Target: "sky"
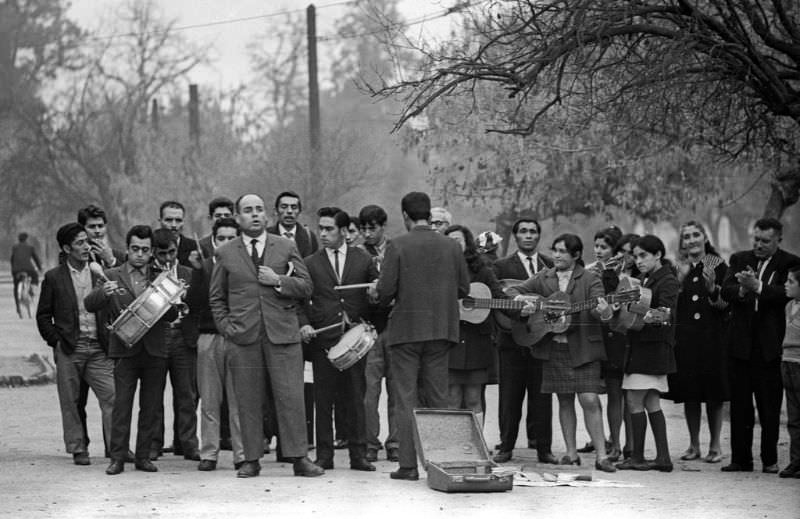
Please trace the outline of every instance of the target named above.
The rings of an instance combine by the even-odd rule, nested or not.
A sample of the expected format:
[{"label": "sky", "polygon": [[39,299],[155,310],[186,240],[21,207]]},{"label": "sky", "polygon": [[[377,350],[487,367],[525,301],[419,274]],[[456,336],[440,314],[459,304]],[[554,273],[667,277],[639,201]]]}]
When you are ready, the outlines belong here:
[{"label": "sky", "polygon": [[[234,21],[230,20],[274,14],[289,10],[305,10],[310,1],[303,0],[152,0],[156,7],[167,19],[174,19],[178,27],[229,21],[206,27],[187,28],[181,32],[187,39],[202,45],[211,44],[212,66],[195,69],[190,76],[190,81],[225,89],[246,82],[249,74],[249,63],[246,51],[247,43],[263,32],[274,19],[262,18]],[[100,36],[108,35],[117,11],[123,2],[116,0],[72,0],[68,15],[81,26]],[[405,20],[417,20],[440,14],[457,2],[453,0],[400,0],[399,8]],[[333,22],[344,14],[350,6],[339,0],[318,0],[315,4],[317,11],[317,33],[319,37],[335,34]],[[415,36],[435,37],[446,33],[452,22],[447,17],[416,24],[413,28]],[[319,47],[320,60],[324,59],[326,49]],[[327,45],[321,41],[320,46]]]}]

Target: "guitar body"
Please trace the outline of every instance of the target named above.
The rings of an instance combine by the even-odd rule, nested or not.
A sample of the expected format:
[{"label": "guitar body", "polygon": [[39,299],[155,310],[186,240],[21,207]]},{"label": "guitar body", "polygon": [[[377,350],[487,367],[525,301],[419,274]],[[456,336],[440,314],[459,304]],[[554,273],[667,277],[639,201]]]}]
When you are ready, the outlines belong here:
[{"label": "guitar body", "polygon": [[[495,312],[495,320],[502,331],[511,332],[514,326],[518,324],[519,322],[502,312]],[[504,279],[499,281],[501,287],[506,295],[508,295],[508,291],[511,287],[519,285],[524,282],[524,280],[512,279]]]},{"label": "guitar body", "polygon": [[468,297],[463,299],[459,300],[459,304],[460,320],[466,322],[474,324],[479,324],[485,321],[489,316],[491,309],[477,306],[469,303],[477,299],[489,300],[492,296],[490,288],[485,284],[477,282],[470,283],[470,292]]},{"label": "guitar body", "polygon": [[[538,311],[530,315],[527,322],[523,323],[516,323],[512,330],[512,335],[515,342],[521,346],[532,346],[540,341],[549,333],[559,334],[564,332],[568,329],[571,322],[571,316],[562,312],[553,312],[545,310],[543,311]],[[568,294],[558,291],[543,299],[545,305],[550,304],[556,307],[560,306],[569,307],[570,303],[570,298]]]},{"label": "guitar body", "polygon": [[611,330],[620,333],[624,333],[629,330],[640,331],[645,324],[644,319],[645,314],[651,310],[650,306],[652,299],[652,290],[642,287],[640,281],[634,278],[628,277],[622,277],[616,291],[634,290],[638,288],[640,295],[639,300],[626,305],[623,305],[610,326]]}]

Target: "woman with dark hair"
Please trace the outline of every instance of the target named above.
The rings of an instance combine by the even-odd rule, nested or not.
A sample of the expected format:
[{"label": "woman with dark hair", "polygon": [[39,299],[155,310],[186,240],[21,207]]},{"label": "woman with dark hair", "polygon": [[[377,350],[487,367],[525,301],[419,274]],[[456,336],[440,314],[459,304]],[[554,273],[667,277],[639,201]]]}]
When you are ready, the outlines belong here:
[{"label": "woman with dark hair", "polygon": [[678,278],[682,288],[678,298],[676,315],[675,352],[677,371],[669,376],[669,393],[667,397],[678,403],[683,402],[686,421],[690,436],[690,446],[682,456],[681,460],[693,460],[701,457],[699,436],[701,417],[701,403],[705,402],[710,435],[709,450],[704,460],[709,463],[716,463],[722,460],[720,438],[722,422],[723,401],[730,400],[725,347],[721,339],[724,327],[726,303],[720,298],[720,286],[728,267],[710,243],[702,224],[690,220],[679,229],[679,254],[681,261],[677,263]]},{"label": "woman with dark hair", "polygon": [[641,237],[637,234],[631,233],[621,235],[614,249],[614,255],[621,254],[623,261],[623,265],[621,274],[636,278],[640,275],[633,256],[633,243]]},{"label": "woman with dark hair", "polygon": [[[675,372],[674,343],[674,326],[672,326],[680,285],[665,257],[664,243],[655,235],[645,235],[634,242],[633,252],[643,288],[652,290],[651,308],[644,317],[644,325],[640,331],[628,330],[629,346],[622,386],[626,393],[627,404],[631,415],[633,453],[630,458],[616,466],[620,469],[672,471],[673,466],[670,458],[665,418],[660,406],[661,393],[667,393],[667,374]],[[654,462],[646,462],[644,456],[644,446],[648,417],[655,440],[657,456]],[[669,311],[669,322],[664,326],[664,311]]]},{"label": "woman with dark hair", "polygon": [[[616,469],[606,456],[602,411],[599,394],[605,390],[601,374],[601,363],[606,357],[599,320],[609,321],[614,313],[604,298],[602,282],[594,273],[584,268],[581,258],[583,246],[579,237],[572,234],[562,234],[553,241],[552,247],[554,267],[549,268],[530,278],[520,285],[509,289],[509,295],[515,295],[518,300],[527,301],[526,294],[537,294],[545,298],[557,292],[567,293],[572,302],[578,302],[597,299],[598,303],[592,310],[584,310],[572,316],[570,327],[566,332],[546,336],[534,345],[532,353],[535,357],[544,360],[541,393],[557,393],[559,405],[559,418],[567,452],[560,463],[580,465],[581,461],[577,453],[576,438],[577,419],[574,404],[576,393],[583,411],[585,423],[596,452],[595,469],[613,473]],[[535,312],[533,305],[527,305],[520,313],[524,316]]]},{"label": "woman with dark hair", "polygon": [[[624,396],[622,385],[624,359],[627,346],[627,339],[624,333],[615,332],[606,324],[602,324],[604,344],[607,358],[602,364],[602,373],[606,388],[607,396],[607,404],[606,415],[609,426],[610,440],[610,448],[607,453],[610,461],[618,461],[622,454],[620,439],[620,432],[622,427],[624,412]],[[621,271],[624,266],[624,258],[616,251],[618,242],[622,236],[622,232],[616,227],[610,227],[597,232],[594,237],[594,252],[596,261],[586,267],[601,276],[605,294],[613,293],[617,288]],[[626,446],[630,444],[630,430],[626,427]]]},{"label": "woman with dark hair", "polygon": [[[489,382],[489,369],[493,362],[494,351],[492,347],[493,327],[491,317],[478,325],[461,320],[459,341],[449,352],[449,407],[456,409],[471,409],[482,418],[484,411],[482,401],[483,387]],[[506,298],[491,266],[478,251],[473,235],[467,227],[460,225],[452,225],[445,230],[445,235],[460,243],[468,267],[471,283],[482,283],[490,288],[492,298]]]}]

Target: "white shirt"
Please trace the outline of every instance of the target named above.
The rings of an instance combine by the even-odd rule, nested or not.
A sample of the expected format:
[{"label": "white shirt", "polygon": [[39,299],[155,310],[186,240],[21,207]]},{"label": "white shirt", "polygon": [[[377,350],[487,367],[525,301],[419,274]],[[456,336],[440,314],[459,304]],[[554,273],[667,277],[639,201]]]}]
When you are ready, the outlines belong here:
[{"label": "white shirt", "polygon": [[278,224],[278,230],[280,234],[282,237],[286,237],[286,233],[291,233],[292,235],[292,239],[296,241],[297,231],[297,226],[296,224],[294,228],[290,229],[285,228],[282,224]]},{"label": "white shirt", "polygon": [[[342,274],[344,270],[345,261],[347,250],[347,244],[343,241],[342,245],[337,249],[331,249],[326,247],[325,250],[332,268],[336,274],[339,281],[341,281]],[[338,259],[339,267],[339,272],[336,271],[336,260],[335,256],[334,251],[338,251],[339,261]]]},{"label": "white shirt", "polygon": [[[538,273],[538,252],[536,252],[530,256],[518,251],[517,254],[520,260],[525,268],[528,274],[529,278]],[[530,266],[528,260],[529,256],[531,258],[533,265],[533,271],[531,271]]]},{"label": "white shirt", "polygon": [[247,252],[252,256],[252,241],[257,239],[256,248],[257,254],[259,258],[263,256],[263,254],[266,244],[267,234],[264,230],[259,236],[255,237],[251,237],[243,234],[242,239],[246,247]]}]

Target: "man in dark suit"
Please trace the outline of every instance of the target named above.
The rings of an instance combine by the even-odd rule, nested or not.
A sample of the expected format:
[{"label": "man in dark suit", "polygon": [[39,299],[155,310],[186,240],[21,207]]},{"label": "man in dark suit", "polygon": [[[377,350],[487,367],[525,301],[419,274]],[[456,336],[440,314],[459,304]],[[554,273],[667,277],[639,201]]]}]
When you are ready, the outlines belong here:
[{"label": "man in dark suit", "polygon": [[313,283],[313,293],[304,306],[304,320],[308,322],[299,329],[303,340],[309,342],[313,364],[316,413],[316,436],[317,464],[326,469],[333,469],[334,442],[332,417],[337,388],[341,390],[343,398],[337,400],[337,414],[343,413],[347,420],[345,427],[351,470],[375,471],[375,467],[366,460],[366,431],[364,405],[366,356],[344,371],[339,371],[327,357],[327,352],[339,342],[345,330],[343,326],[316,334],[314,330],[338,323],[346,318],[355,323],[366,315],[369,303],[366,289],[334,290],[334,286],[375,282],[378,272],[369,254],[362,249],[350,247],[345,243],[349,221],[348,215],[336,207],[325,207],[318,211],[320,240],[323,248],[304,259]]},{"label": "man in dark suit", "polygon": [[194,251],[198,251],[198,246],[196,241],[182,234],[185,220],[185,208],[180,202],[174,201],[166,201],[161,204],[159,211],[159,223],[161,228],[170,230],[176,238],[178,250],[177,255],[178,263],[191,268],[191,264],[189,261],[189,255]]},{"label": "man in dark suit", "polygon": [[754,223],[753,250],[733,253],[721,290],[723,299],[731,305],[733,316],[731,323],[729,352],[730,356],[729,374],[731,382],[731,463],[721,468],[725,472],[753,471],[752,445],[754,424],[753,398],[755,398],[761,429],[761,451],[762,471],[766,473],[778,473],[777,446],[782,395],[782,385],[780,369],[781,349],[785,328],[785,306],[788,300],[783,286],[789,269],[800,264],[800,258],[779,248],[783,227],[777,219],[763,218]]},{"label": "man in dark suit", "polygon": [[403,197],[401,204],[405,225],[409,232],[389,242],[383,263],[377,288],[381,304],[388,305],[394,300],[386,331],[386,341],[391,350],[391,364],[393,372],[393,384],[397,401],[397,415],[399,443],[399,469],[391,474],[392,479],[415,480],[419,478],[413,427],[413,409],[418,401],[418,380],[420,381],[428,404],[435,408],[446,408],[448,401],[448,350],[459,338],[459,299],[469,295],[469,275],[459,243],[432,230],[429,224],[431,203],[427,193],[413,192]]},{"label": "man in dark suit", "polygon": [[[229,218],[233,217],[234,211],[234,205],[232,201],[226,197],[215,197],[209,204],[209,219],[213,228],[215,223],[224,218]],[[213,255],[214,249],[212,242],[212,232],[210,234],[200,239],[198,243],[204,259],[209,258]]]},{"label": "man in dark suit", "polygon": [[[200,461],[198,445],[196,412],[198,399],[197,392],[197,319],[198,297],[203,297],[199,290],[202,283],[202,272],[178,264],[176,260],[177,254],[177,244],[174,234],[166,229],[158,229],[153,232],[153,263],[151,267],[156,275],[168,270],[176,278],[188,285],[186,300],[188,312],[181,312],[176,319],[167,323],[165,327],[164,343],[167,356],[166,374],[172,387],[173,421],[173,451],[178,455],[182,454],[184,459]],[[164,432],[164,414],[162,405],[159,409],[159,431],[151,448],[150,460],[158,457],[158,453],[163,446]]]},{"label": "man in dark suit", "polygon": [[[499,373],[499,421],[501,442],[494,460],[499,463],[508,462],[512,457],[517,438],[523,402],[527,391],[526,427],[529,447],[536,447],[539,462],[550,463],[558,462],[551,452],[552,434],[552,395],[540,393],[542,377],[542,361],[534,358],[527,347],[522,347],[515,343],[509,329],[501,326],[498,335]],[[524,218],[516,221],[512,228],[518,251],[498,260],[493,264],[497,279],[525,280],[554,265],[552,260],[537,251],[542,229],[535,219]]]},{"label": "man in dark suit", "polygon": [[[177,311],[171,307],[162,318],[155,322],[139,341],[129,347],[115,333],[111,333],[109,339],[109,357],[116,359],[114,372],[115,394],[110,443],[111,462],[106,470],[107,475],[117,475],[124,471],[124,466],[129,446],[131,421],[134,397],[139,383],[139,413],[134,464],[137,470],[156,472],[157,468],[149,459],[151,445],[158,431],[158,412],[163,396],[166,367],[166,354],[164,346],[165,325],[177,318]],[[93,289],[84,300],[86,309],[91,312],[108,312],[109,318],[116,318],[142,294],[155,277],[150,265],[152,250],[152,228],[144,225],[136,225],[129,230],[126,237],[127,253],[127,263],[105,271],[107,281]]]},{"label": "man in dark suit", "polygon": [[320,476],[325,471],[308,459],[303,398],[303,362],[297,311],[299,301],[310,296],[313,289],[310,277],[293,241],[266,233],[266,216],[263,198],[253,194],[241,196],[235,205],[243,237],[217,248],[209,295],[209,303],[219,332],[236,346],[231,353],[231,369],[235,392],[238,402],[245,461],[237,472],[237,477],[254,477],[260,473],[259,460],[263,454],[263,405],[266,394],[265,379],[268,372],[276,409],[276,414],[283,456],[293,460],[295,476]]},{"label": "man in dark suit", "polygon": [[[302,210],[302,203],[298,194],[292,191],[283,191],[275,198],[274,207],[274,212],[277,219],[275,225],[267,227],[268,233],[284,237],[294,241],[301,257],[305,258],[318,250],[317,238],[314,233],[309,231],[307,227],[299,224],[298,218]],[[314,403],[313,382],[304,384],[304,397],[307,425],[307,436],[309,444],[313,443],[314,433]],[[281,458],[280,447],[277,454]]]},{"label": "man in dark suit", "polygon": [[80,385],[83,380],[93,390],[100,404],[105,439],[110,438],[114,393],[113,363],[107,354],[107,335],[100,315],[87,312],[83,300],[100,278],[91,272],[88,265],[90,247],[87,234],[79,223],[71,223],[61,227],[56,234],[57,241],[62,253],[66,255],[65,261],[45,274],[36,316],[38,329],[42,337],[53,350],[57,369],[57,388],[59,397],[66,450],[72,454],[75,465],[90,465],[87,441],[79,411]]}]

